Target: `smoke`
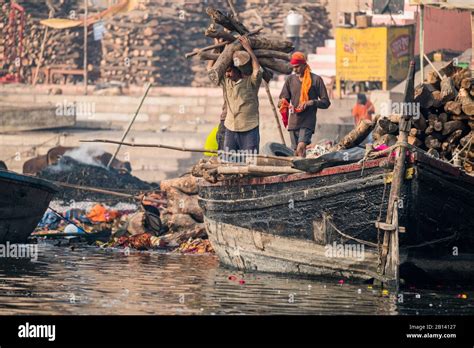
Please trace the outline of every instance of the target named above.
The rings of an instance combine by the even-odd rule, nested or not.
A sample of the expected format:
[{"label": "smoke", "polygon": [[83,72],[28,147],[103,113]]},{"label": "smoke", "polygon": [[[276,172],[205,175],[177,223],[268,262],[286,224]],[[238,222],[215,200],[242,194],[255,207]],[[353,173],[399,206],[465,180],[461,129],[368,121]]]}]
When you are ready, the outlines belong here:
[{"label": "smoke", "polygon": [[96,157],[100,156],[106,152],[102,149],[90,144],[82,144],[79,148],[65,152],[64,155],[84,164],[95,166],[104,167],[104,165],[99,161],[98,161]]}]

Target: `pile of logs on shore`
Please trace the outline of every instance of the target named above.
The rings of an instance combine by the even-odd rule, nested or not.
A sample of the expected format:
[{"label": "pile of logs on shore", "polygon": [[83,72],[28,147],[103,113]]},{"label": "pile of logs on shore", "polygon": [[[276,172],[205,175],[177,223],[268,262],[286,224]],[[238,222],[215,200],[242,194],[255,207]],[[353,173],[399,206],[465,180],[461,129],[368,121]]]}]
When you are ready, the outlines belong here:
[{"label": "pile of logs on shore", "polygon": [[213,61],[212,66],[208,71],[209,79],[217,86],[224,75],[227,68],[235,62],[234,58],[242,51],[244,50],[241,43],[237,39],[240,35],[248,37],[250,44],[256,55],[260,64],[264,70],[263,79],[268,82],[273,76],[275,71],[282,74],[290,74],[292,70],[288,62],[290,59],[290,54],[294,49],[293,42],[262,34],[262,28],[251,31],[244,26],[233,14],[226,14],[210,6],[206,11],[212,22],[206,30],[205,35],[210,38],[220,41],[214,45],[199,49],[187,54],[186,57],[198,56],[202,60]]},{"label": "pile of logs on shore", "polygon": [[[56,17],[61,18],[80,17],[78,1],[69,1],[55,0],[50,2],[40,1],[18,1],[25,9],[26,14],[23,35],[21,56],[19,56],[19,28],[20,24],[19,16],[16,22],[17,27],[16,32],[9,24],[10,4],[4,2],[0,10],[0,28],[1,32],[0,47],[0,69],[6,73],[15,74],[19,72],[22,82],[32,83],[35,72],[37,66],[74,69],[82,69],[84,56],[84,29],[80,27],[60,30],[49,28],[46,34],[46,27],[40,24],[40,20]],[[91,71],[98,66],[101,58],[101,42],[94,40],[92,29],[89,26],[88,37],[88,70]],[[68,76],[66,83],[82,80],[82,77]],[[39,74],[37,83],[45,82],[45,74]],[[60,76],[54,76],[52,82],[59,82]],[[92,80],[95,75],[91,75]]]},{"label": "pile of logs on shore", "polygon": [[[415,88],[415,104],[419,103],[421,113],[415,113],[408,139],[408,143],[425,150],[434,157],[442,159],[463,167],[468,172],[472,172],[474,163],[474,153],[472,144],[474,136],[474,80],[469,69],[457,67],[451,63],[439,72],[433,71],[429,73],[426,81]],[[398,130],[399,115],[393,115],[388,118],[379,119],[373,133],[375,144],[384,143],[391,145],[395,143]]]}]

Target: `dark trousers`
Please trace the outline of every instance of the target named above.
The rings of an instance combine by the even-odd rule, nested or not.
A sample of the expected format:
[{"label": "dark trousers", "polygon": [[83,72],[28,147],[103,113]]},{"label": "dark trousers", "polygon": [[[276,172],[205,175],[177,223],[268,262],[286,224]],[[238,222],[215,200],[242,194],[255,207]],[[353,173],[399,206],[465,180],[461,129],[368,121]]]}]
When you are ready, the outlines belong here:
[{"label": "dark trousers", "polygon": [[288,131],[290,132],[291,146],[293,150],[296,150],[298,143],[303,142],[307,145],[311,144],[311,143],[313,132],[311,129],[305,128],[300,128],[300,129]]},{"label": "dark trousers", "polygon": [[258,153],[259,149],[260,136],[259,133],[259,126],[251,130],[243,132],[235,132],[228,129],[225,130],[224,149],[226,151],[238,151],[242,150],[251,151]]}]

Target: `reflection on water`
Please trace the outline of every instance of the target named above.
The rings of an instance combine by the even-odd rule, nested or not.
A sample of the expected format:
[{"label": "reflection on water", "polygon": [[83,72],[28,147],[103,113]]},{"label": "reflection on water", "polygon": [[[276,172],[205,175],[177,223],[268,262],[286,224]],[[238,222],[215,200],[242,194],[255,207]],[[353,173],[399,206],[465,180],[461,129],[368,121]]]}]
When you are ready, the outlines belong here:
[{"label": "reflection on water", "polygon": [[[339,283],[337,279],[319,281],[266,274],[245,274],[221,267],[215,255],[183,255],[152,252],[131,252],[128,256],[119,250],[102,250],[90,247],[77,247],[73,250],[67,247],[56,247],[49,244],[40,244],[38,262],[34,263],[28,260],[0,259],[0,314],[202,314],[206,315],[219,314],[384,314],[474,314],[473,293],[464,289],[432,291],[410,289],[399,294],[382,294],[379,289],[372,289],[366,284]],[[460,292],[467,294],[467,299],[457,298]]]}]

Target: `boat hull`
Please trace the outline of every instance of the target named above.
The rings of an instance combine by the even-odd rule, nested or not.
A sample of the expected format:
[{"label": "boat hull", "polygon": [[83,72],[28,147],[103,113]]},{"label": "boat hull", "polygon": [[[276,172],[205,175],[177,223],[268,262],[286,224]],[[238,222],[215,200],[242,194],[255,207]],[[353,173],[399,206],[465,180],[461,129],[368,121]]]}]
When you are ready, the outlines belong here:
[{"label": "boat hull", "polygon": [[3,244],[7,242],[14,243],[26,243],[29,236],[33,231],[43,216],[58,188],[53,184],[48,181],[11,172],[0,171],[0,243]]},{"label": "boat hull", "polygon": [[[385,221],[388,197],[390,190],[390,176],[380,165],[381,159],[364,163],[364,168],[357,164],[329,168],[315,174],[306,173],[259,178],[242,179],[214,184],[200,183],[199,202],[203,209],[209,238],[222,262],[230,266],[251,271],[257,270],[281,273],[345,276],[364,279],[371,278],[383,279],[380,273],[379,253],[384,232],[376,228],[375,221]],[[460,259],[452,258],[455,252],[463,255],[472,254],[474,222],[474,180],[464,175],[457,169],[422,155],[412,155],[398,205],[399,224],[407,229],[399,235],[402,264],[429,264],[433,270],[433,262],[415,262],[415,260],[448,260],[451,265]],[[346,258],[328,257],[326,253],[330,246],[364,246],[364,261],[353,256]],[[257,248],[253,241],[262,239],[271,241],[271,254]],[[297,254],[306,255],[300,260]]]},{"label": "boat hull", "polygon": [[255,271],[290,274],[301,276],[323,276],[357,278],[362,279],[381,278],[377,272],[378,262],[378,254],[371,250],[364,251],[363,257],[355,258],[330,258],[327,254],[327,248],[314,242],[290,237],[283,237],[231,225],[205,218],[205,223],[210,241],[221,262],[227,266],[247,271]]}]

